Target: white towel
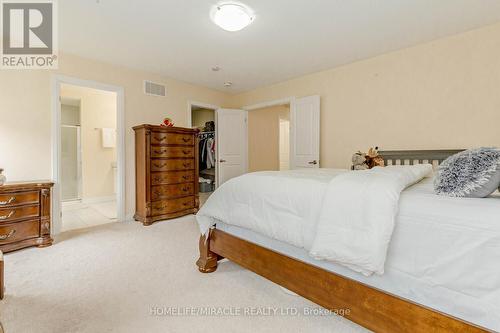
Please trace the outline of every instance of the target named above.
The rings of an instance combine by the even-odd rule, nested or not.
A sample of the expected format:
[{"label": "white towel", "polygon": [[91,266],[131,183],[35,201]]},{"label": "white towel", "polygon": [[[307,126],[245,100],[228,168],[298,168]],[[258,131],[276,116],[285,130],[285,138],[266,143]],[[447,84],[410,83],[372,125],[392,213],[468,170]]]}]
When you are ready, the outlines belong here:
[{"label": "white towel", "polygon": [[103,148],[115,148],[116,146],[116,130],[113,128],[102,128],[102,144]]}]

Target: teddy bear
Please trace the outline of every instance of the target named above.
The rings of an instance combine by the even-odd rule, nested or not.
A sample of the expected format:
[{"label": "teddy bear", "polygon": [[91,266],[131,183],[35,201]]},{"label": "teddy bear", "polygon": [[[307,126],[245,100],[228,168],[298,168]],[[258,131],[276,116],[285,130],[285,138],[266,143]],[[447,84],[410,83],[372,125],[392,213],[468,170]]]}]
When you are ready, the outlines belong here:
[{"label": "teddy bear", "polygon": [[355,170],[365,170],[369,168],[369,167],[366,160],[365,154],[358,151],[357,153],[353,154],[352,159],[352,169]]},{"label": "teddy bear", "polygon": [[374,167],[379,166],[384,167],[385,165],[384,158],[379,155],[378,151],[378,147],[374,147],[376,148],[370,148],[368,152],[365,157],[366,161],[367,164],[370,169]]}]

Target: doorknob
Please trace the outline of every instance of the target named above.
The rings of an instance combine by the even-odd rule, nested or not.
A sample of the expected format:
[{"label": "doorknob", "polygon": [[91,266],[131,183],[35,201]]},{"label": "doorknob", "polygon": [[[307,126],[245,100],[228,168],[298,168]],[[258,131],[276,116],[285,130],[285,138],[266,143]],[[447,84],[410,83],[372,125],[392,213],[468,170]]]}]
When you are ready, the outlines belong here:
[{"label": "doorknob", "polygon": [[223,163],[227,161],[223,159],[220,159],[220,163]]},{"label": "doorknob", "polygon": [[315,160],[308,162],[308,164],[315,165],[319,163]]}]

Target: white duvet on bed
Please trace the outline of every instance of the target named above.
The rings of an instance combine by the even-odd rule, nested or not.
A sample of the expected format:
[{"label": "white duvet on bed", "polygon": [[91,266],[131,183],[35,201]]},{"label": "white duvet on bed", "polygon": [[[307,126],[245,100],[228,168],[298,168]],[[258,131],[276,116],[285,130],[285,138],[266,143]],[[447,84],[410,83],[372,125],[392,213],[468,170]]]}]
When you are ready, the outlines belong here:
[{"label": "white duvet on bed", "polygon": [[394,166],[363,171],[351,172],[325,169],[315,170],[297,170],[285,172],[262,172],[247,174],[233,179],[222,185],[208,200],[196,216],[202,233],[206,233],[218,220],[228,224],[240,226],[295,246],[308,249],[315,258],[331,260],[368,275],[374,272],[382,275],[388,246],[393,231],[400,193],[406,187],[417,182],[432,171],[431,165],[416,165],[414,166]]}]

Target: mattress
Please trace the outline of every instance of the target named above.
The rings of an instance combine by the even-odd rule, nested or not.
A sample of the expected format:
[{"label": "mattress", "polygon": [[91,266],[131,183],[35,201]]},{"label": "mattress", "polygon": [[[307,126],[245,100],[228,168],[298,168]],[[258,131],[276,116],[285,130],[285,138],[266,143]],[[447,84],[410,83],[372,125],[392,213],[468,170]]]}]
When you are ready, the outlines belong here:
[{"label": "mattress", "polygon": [[399,211],[386,262],[385,273],[381,275],[366,276],[331,262],[315,260],[309,256],[306,250],[265,236],[245,228],[218,222],[216,228],[235,236],[313,265],[355,280],[445,313],[493,330],[500,331],[500,194],[496,193],[488,198],[478,199],[451,198],[434,195],[431,178],[427,178],[421,182],[405,190],[400,197]]}]

